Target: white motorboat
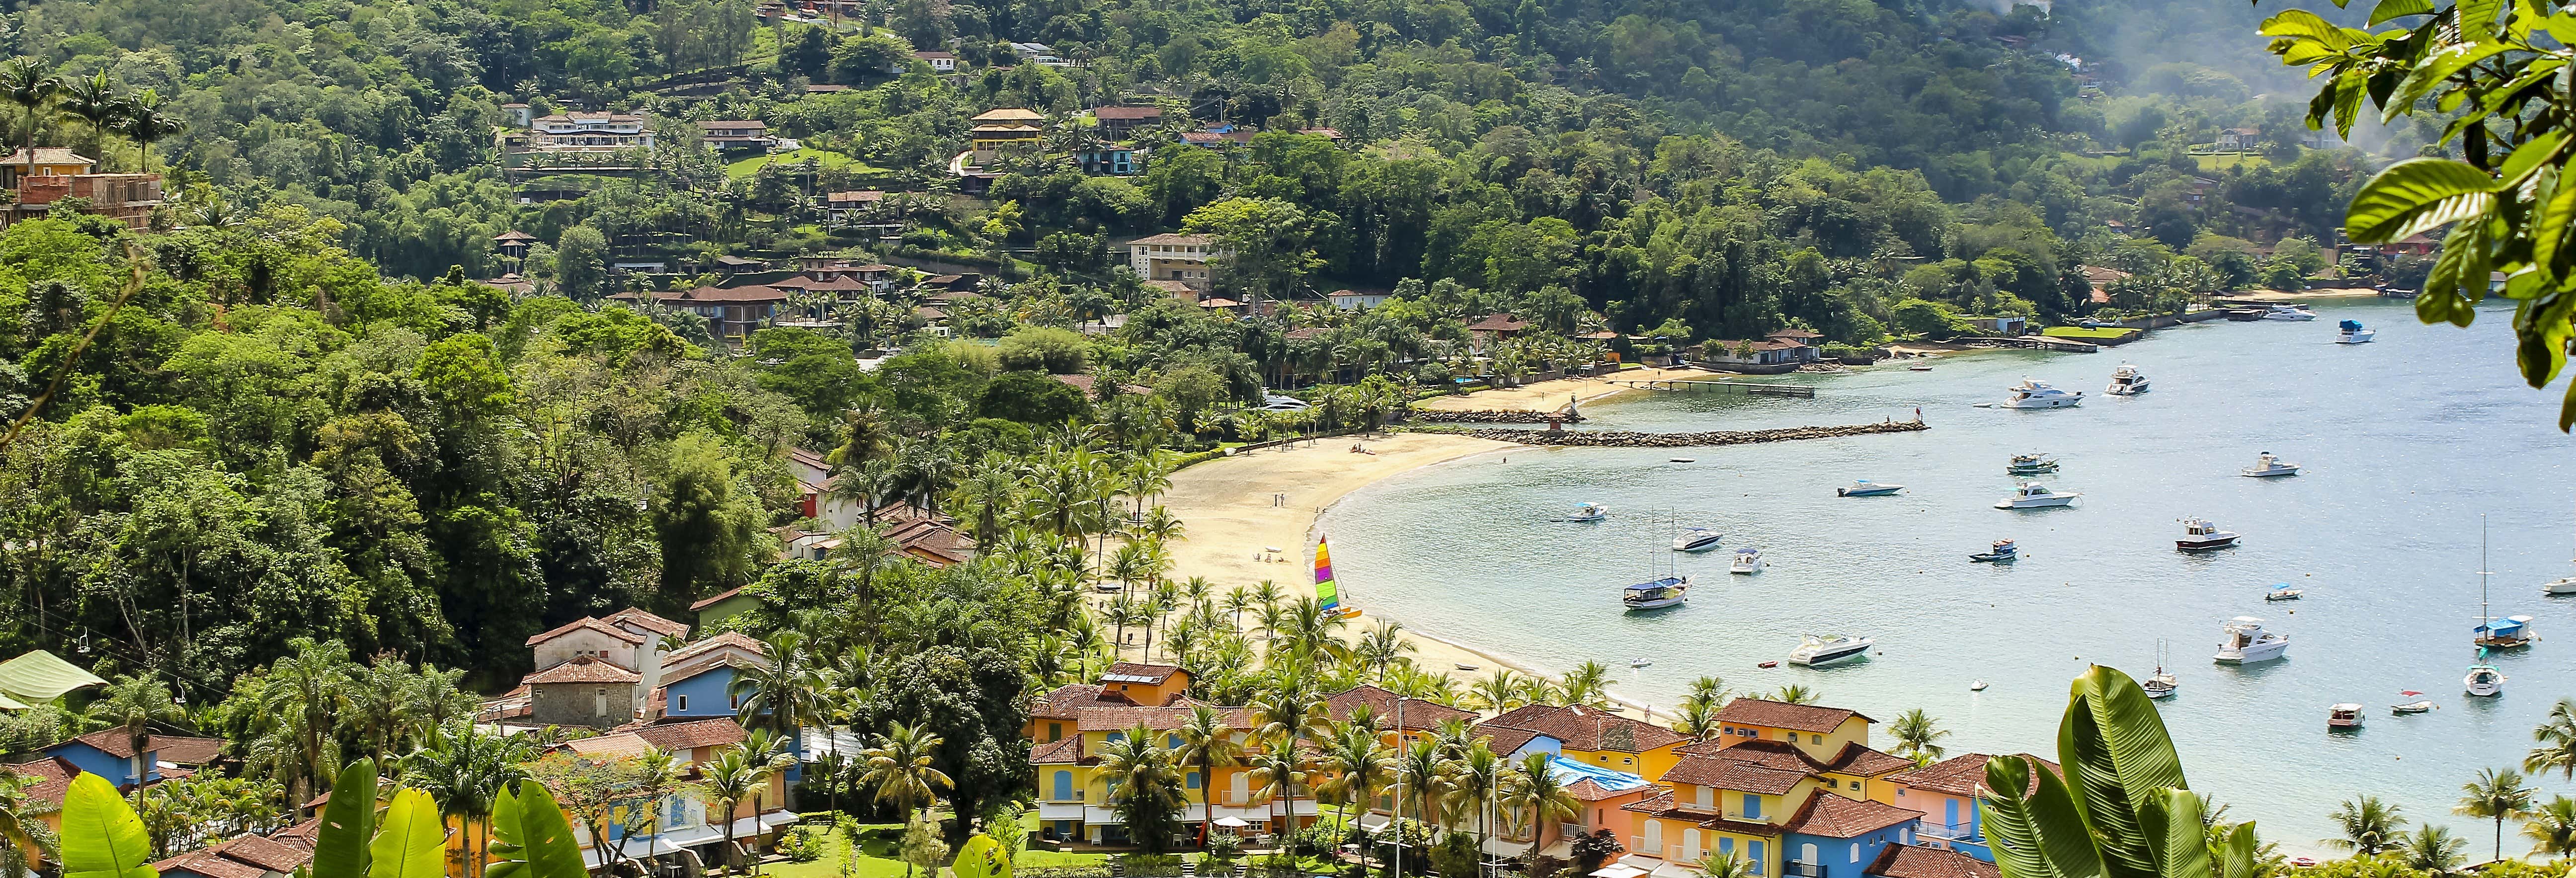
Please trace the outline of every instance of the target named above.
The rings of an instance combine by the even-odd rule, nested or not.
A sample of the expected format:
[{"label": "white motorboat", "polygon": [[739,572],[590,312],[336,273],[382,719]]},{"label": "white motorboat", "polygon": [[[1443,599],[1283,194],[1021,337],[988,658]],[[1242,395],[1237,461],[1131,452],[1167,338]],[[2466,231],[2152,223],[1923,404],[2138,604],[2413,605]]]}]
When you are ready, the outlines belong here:
[{"label": "white motorboat", "polygon": [[2357,729],[2363,726],[2365,715],[2364,707],[2357,703],[2338,703],[2330,706],[2327,719],[2328,729]]},{"label": "white motorboat", "polygon": [[1875,483],[1865,479],[1857,479],[1851,485],[1837,488],[1837,496],[1846,497],[1859,497],[1890,496],[1902,491],[1904,486],[1895,484]]},{"label": "white motorboat", "polygon": [[1978,679],[1973,681],[1968,690],[1974,692],[1980,692],[1988,688],[1988,683],[1982,679]]},{"label": "white motorboat", "polygon": [[1993,542],[1989,552],[1971,554],[1970,561],[1978,563],[2006,563],[2016,561],[2018,557],[2017,543],[2010,539],[2002,539]]},{"label": "white motorboat", "polygon": [[1871,638],[1840,635],[1826,635],[1808,634],[1803,637],[1801,646],[1791,652],[1787,658],[1790,663],[1803,666],[1815,667],[1865,655],[1875,641]]},{"label": "white motorboat", "polygon": [[2341,344],[2358,344],[2370,342],[2375,335],[2375,330],[2367,329],[2358,321],[2346,319],[2340,322],[2335,342]]},{"label": "white motorboat", "polygon": [[2302,304],[2272,304],[2262,316],[2263,320],[2292,321],[2311,321],[2319,316]]},{"label": "white motorboat", "polygon": [[2149,697],[2159,699],[2173,696],[2178,690],[2178,679],[2162,665],[2164,646],[2164,641],[2159,639],[2157,643],[2157,664],[2154,671],[2146,680],[2141,682],[2141,687]]},{"label": "white motorboat", "polygon": [[2284,635],[2263,630],[2261,618],[2239,616],[2225,623],[2222,642],[2213,660],[2224,664],[2252,664],[2283,658],[2290,640]]},{"label": "white motorboat", "polygon": [[2009,389],[2011,394],[2006,401],[1995,405],[2003,408],[2026,409],[2043,409],[2073,407],[2079,405],[2082,399],[2082,392],[2070,392],[2055,388],[2047,383],[2025,378],[2021,383]]},{"label": "white motorboat", "polygon": [[2567,576],[2543,584],[2542,591],[2544,595],[2555,596],[2576,595],[2576,576]]},{"label": "white motorboat", "polygon": [[2067,506],[2080,497],[2081,493],[2058,493],[2037,482],[2027,482],[2019,486],[2014,493],[1996,502],[1993,507],[2000,509],[2025,509]]},{"label": "white motorboat", "polygon": [[1722,534],[1702,528],[1694,527],[1684,530],[1673,539],[1673,551],[1693,553],[1705,552],[1718,548]]},{"label": "white motorboat", "polygon": [[1586,502],[1579,505],[1575,511],[1567,516],[1566,521],[1571,522],[1596,522],[1605,520],[1608,513],[1606,507],[1595,503]]},{"label": "white motorboat", "polygon": [[2482,660],[2469,666],[2463,681],[2466,693],[2473,696],[2484,697],[2495,697],[2501,694],[2507,678],[2496,666]]},{"label": "white motorboat", "polygon": [[2402,715],[2426,713],[2433,710],[2438,706],[2433,702],[2426,699],[2412,702],[2390,705],[2391,714]]},{"label": "white motorboat", "polygon": [[2105,392],[2112,395],[2133,395],[2150,390],[2150,380],[2135,366],[2124,361],[2111,375],[2110,382]]},{"label": "white motorboat", "polygon": [[2285,461],[2267,450],[2259,453],[2254,465],[2240,469],[2241,476],[2260,478],[2297,475],[2300,469],[2298,464]]},{"label": "white motorboat", "polygon": [[1622,590],[1622,604],[1630,611],[1658,609],[1679,605],[1685,602],[1690,579],[1685,576],[1673,576],[1658,580],[1630,585]]},{"label": "white motorboat", "polygon": [[1766,566],[1759,550],[1755,548],[1739,548],[1735,553],[1729,569],[1730,574],[1755,574],[1763,570]]},{"label": "white motorboat", "polygon": [[2224,530],[2205,519],[2193,517],[2184,519],[2185,535],[2176,539],[2176,548],[2181,551],[2203,551],[2235,547],[2241,538],[2235,532]]}]

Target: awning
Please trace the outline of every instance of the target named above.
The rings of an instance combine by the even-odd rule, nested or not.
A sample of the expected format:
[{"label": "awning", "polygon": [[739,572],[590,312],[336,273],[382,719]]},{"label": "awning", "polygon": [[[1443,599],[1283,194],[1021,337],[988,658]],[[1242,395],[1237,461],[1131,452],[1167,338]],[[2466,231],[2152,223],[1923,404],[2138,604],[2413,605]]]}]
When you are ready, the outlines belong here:
[{"label": "awning", "polygon": [[1041,802],[1038,806],[1039,819],[1052,821],[1059,820],[1080,820],[1084,818],[1084,806],[1079,803],[1065,803]]},{"label": "awning", "polygon": [[1113,809],[1099,806],[1085,806],[1083,818],[1085,823],[1100,825],[1123,825],[1123,819]]},{"label": "awning", "polygon": [[1650,870],[1614,863],[1589,873],[1592,878],[1638,878],[1647,874]]},{"label": "awning", "polygon": [[1230,828],[1244,828],[1250,826],[1248,822],[1237,817],[1227,816],[1212,821],[1213,825]]},{"label": "awning", "polygon": [[1371,833],[1376,833],[1382,830],[1392,822],[1392,818],[1374,813],[1369,813],[1361,816],[1358,822],[1359,827],[1364,831]]},{"label": "awning", "polygon": [[1696,869],[1677,864],[1668,863],[1655,869],[1650,873],[1650,878],[1705,878],[1705,874]]},{"label": "awning", "polygon": [[664,833],[663,839],[677,846],[687,848],[695,847],[705,844],[722,841],[721,831],[711,826],[699,825]]}]

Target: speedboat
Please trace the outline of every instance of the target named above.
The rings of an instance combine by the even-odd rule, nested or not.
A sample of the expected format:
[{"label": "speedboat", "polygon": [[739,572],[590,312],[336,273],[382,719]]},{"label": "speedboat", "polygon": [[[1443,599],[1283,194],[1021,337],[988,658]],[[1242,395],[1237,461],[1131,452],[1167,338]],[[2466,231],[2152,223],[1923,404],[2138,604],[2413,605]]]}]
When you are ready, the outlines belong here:
[{"label": "speedboat", "polygon": [[1622,592],[1622,604],[1630,611],[1658,609],[1679,605],[1685,602],[1690,580],[1685,576],[1675,576],[1653,581],[1626,586]]},{"label": "speedboat", "polygon": [[1766,565],[1757,548],[1739,548],[1735,553],[1729,569],[1730,574],[1753,574],[1762,571]]},{"label": "speedboat", "polygon": [[1969,687],[1969,690],[1973,692],[1980,692],[1988,688],[1988,683],[1982,679],[1975,679]]},{"label": "speedboat", "polygon": [[1694,527],[1685,530],[1674,538],[1673,551],[1695,553],[1704,552],[1718,548],[1722,534],[1702,528]]},{"label": "speedboat", "polygon": [[2303,595],[2303,590],[2289,587],[2287,583],[2278,583],[2264,595],[2264,600],[2274,602],[2300,599]]},{"label": "speedboat", "polygon": [[1787,658],[1790,663],[1803,666],[1815,667],[1863,655],[1870,649],[1874,642],[1871,638],[1840,635],[1826,635],[1808,634],[1803,637],[1801,646],[1791,652]]},{"label": "speedboat", "polygon": [[2375,330],[2367,329],[2358,321],[2346,319],[2340,322],[2335,342],[2341,344],[2358,344],[2370,342],[2375,334]]},{"label": "speedboat", "polygon": [[1997,403],[1998,407],[2020,409],[2043,409],[2073,407],[2079,405],[2082,399],[2081,392],[2069,392],[2055,388],[2047,383],[2025,378],[2021,383],[2009,389],[2011,394],[2005,402]]},{"label": "speedboat", "polygon": [[2500,695],[2507,678],[2495,665],[2481,661],[2469,666],[2463,681],[2467,694],[2482,697],[2492,697]]},{"label": "speedboat", "polygon": [[2259,478],[2296,475],[2300,469],[2300,465],[2284,461],[2267,450],[2259,453],[2254,465],[2240,469],[2241,476]]},{"label": "speedboat", "polygon": [[1858,479],[1852,485],[1836,488],[1837,495],[1843,497],[1892,496],[1904,489],[1902,485],[1875,483],[1865,479]]},{"label": "speedboat", "polygon": [[2067,506],[2080,497],[2081,493],[2057,493],[2036,482],[2027,482],[2019,486],[2014,493],[1996,502],[1993,507],[2000,509],[2025,509]]},{"label": "speedboat", "polygon": [[2204,551],[2237,546],[2239,540],[2239,534],[2224,530],[2204,519],[2194,517],[2181,520],[2185,527],[2185,534],[2176,540],[2176,548],[2181,551]]},{"label": "speedboat", "polygon": [[1608,513],[1606,507],[1595,503],[1586,502],[1579,505],[1577,509],[1564,520],[1571,522],[1598,522],[1606,519]]},{"label": "speedboat", "polygon": [[2543,585],[2543,594],[2552,596],[2576,595],[2576,576],[2570,576],[2550,581]]},{"label": "speedboat", "polygon": [[2437,705],[2433,702],[2428,700],[2421,700],[2413,702],[2391,705],[2390,710],[2392,714],[2401,715],[2424,713],[2436,709]]},{"label": "speedboat", "polygon": [[2305,306],[2298,304],[2272,304],[2261,319],[2281,321],[2308,321],[2316,319],[2317,315]]},{"label": "speedboat", "polygon": [[1993,541],[1990,552],[1970,554],[1970,561],[1981,563],[2005,563],[2017,560],[2017,543],[2009,538]]},{"label": "speedboat", "polygon": [[2527,615],[2514,615],[2501,618],[2491,618],[2473,629],[2473,640],[2479,646],[2489,648],[2511,648],[2529,645],[2535,638],[2530,627],[2534,617]]},{"label": "speedboat", "polygon": [[2056,471],[2059,465],[2056,459],[2047,458],[2043,453],[2016,454],[2008,464],[2008,473],[2014,475],[2032,475]]},{"label": "speedboat", "polygon": [[2264,630],[2261,619],[2241,616],[2225,622],[2222,642],[2213,660],[2225,664],[2252,664],[2279,659],[2285,655],[2289,640],[2286,636]]},{"label": "speedboat", "polygon": [[2138,368],[2131,364],[2124,362],[2112,373],[2106,393],[2113,395],[2132,395],[2145,392],[2150,389],[2150,381]]},{"label": "speedboat", "polygon": [[2330,706],[2327,721],[2328,729],[2358,729],[2363,725],[2365,714],[2363,706],[2357,703],[2338,703]]}]

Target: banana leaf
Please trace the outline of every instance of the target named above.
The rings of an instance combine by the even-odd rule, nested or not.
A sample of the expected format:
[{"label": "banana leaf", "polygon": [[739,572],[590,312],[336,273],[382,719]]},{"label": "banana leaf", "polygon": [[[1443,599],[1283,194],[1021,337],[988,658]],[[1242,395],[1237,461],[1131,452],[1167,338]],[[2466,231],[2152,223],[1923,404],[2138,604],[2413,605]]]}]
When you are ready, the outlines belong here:
[{"label": "banana leaf", "polygon": [[2162,841],[2149,835],[2139,816],[2145,802],[2163,789],[2187,789],[2180,761],[2156,707],[2134,680],[2116,669],[2095,665],[2072,682],[2069,704],[2060,729],[2060,756],[2078,813],[2097,839],[2108,878],[2159,878],[2161,858],[2153,847]]},{"label": "banana leaf", "polygon": [[360,759],[344,767],[324,808],[310,873],[318,878],[355,878],[369,875],[372,861],[370,845],[375,836],[377,771],[372,759]]},{"label": "banana leaf", "polygon": [[141,820],[111,783],[97,775],[84,772],[71,781],[62,806],[59,848],[63,878],[155,878],[150,838]]},{"label": "banana leaf", "polygon": [[2234,825],[2223,836],[2220,854],[2223,870],[2216,878],[2254,878],[2258,865],[2258,846],[2254,823],[2249,821]]},{"label": "banana leaf", "polygon": [[1987,765],[1982,824],[2004,878],[2106,878],[2104,862],[2065,784],[2053,773],[2034,767],[2029,760],[2016,756],[1991,757]]},{"label": "banana leaf", "polygon": [[370,847],[372,861],[366,878],[444,878],[446,867],[446,826],[434,800],[423,790],[403,789],[396,792]]},{"label": "banana leaf", "polygon": [[520,781],[515,792],[505,789],[495,804],[491,820],[491,863],[486,867],[483,878],[586,878],[587,872],[570,823],[547,789],[532,781]]},{"label": "banana leaf", "polygon": [[2159,857],[2158,866],[2161,878],[2212,878],[2210,851],[2203,821],[2206,809],[2205,803],[2198,795],[2187,790],[2167,788],[2149,795],[2141,814],[2146,836]]}]

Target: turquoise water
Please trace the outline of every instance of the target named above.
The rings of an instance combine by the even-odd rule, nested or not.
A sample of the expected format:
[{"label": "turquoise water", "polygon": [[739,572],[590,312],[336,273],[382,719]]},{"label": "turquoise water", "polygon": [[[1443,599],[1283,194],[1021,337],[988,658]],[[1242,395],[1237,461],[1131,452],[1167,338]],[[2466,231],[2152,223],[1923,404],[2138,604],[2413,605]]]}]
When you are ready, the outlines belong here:
[{"label": "turquoise water", "polygon": [[[1799,683],[1883,721],[1917,706],[1942,719],[1951,751],[2051,754],[2069,679],[2095,661],[2144,676],[2162,638],[2182,692],[2163,706],[2194,785],[2292,851],[2315,852],[2336,801],[2367,791],[2462,831],[2484,857],[2492,828],[2448,813],[2461,785],[2482,767],[2516,765],[2552,702],[2576,691],[2576,599],[2539,597],[2538,583],[2576,571],[2576,488],[2566,477],[2571,438],[2555,430],[2556,394],[2526,389],[2511,370],[2510,311],[2490,308],[2472,329],[2420,326],[2403,303],[2322,303],[2317,322],[2198,323],[2098,354],[1984,352],[1939,359],[1930,373],[1885,366],[1842,375],[1795,376],[1820,388],[1815,400],[1704,393],[1645,394],[1589,406],[1590,428],[1672,431],[1854,423],[1925,412],[1931,431],[1718,449],[1518,449],[1418,471],[1351,495],[1324,517],[1343,589],[1371,614],[1559,672],[1591,659],[1617,669],[1621,697],[1671,706],[1694,676],[1716,673],[1739,691]],[[2490,516],[2495,614],[2532,613],[2543,642],[2502,656],[2508,694],[2483,700],[2461,694],[2479,593],[2480,514]],[[1990,508],[2012,485],[2006,458],[2037,449],[2064,461],[2050,487],[2084,494],[2074,508],[2013,512]],[[2212,664],[2222,621],[2256,615],[2293,639],[2287,660],[2243,669]],[[1875,636],[1882,652],[1867,662],[1823,670],[1755,667],[1786,655],[1806,630]],[[1622,614],[1615,589],[1668,568],[1696,577],[1690,604],[1654,615]],[[1979,409],[2025,375],[2088,394],[2080,409],[2043,411]],[[2242,547],[2197,556],[2174,551],[2179,519],[2197,514],[2245,535]],[[1696,556],[1670,553],[1668,520],[1724,531],[1726,550]],[[2124,358],[2147,371],[2153,391],[2128,399],[2099,393]],[[2307,468],[2297,477],[2257,480],[2236,475],[2265,449]],[[2343,700],[2372,706],[2366,730],[2328,734],[2325,708]],[[2015,565],[1971,564],[1965,556],[2001,536],[2019,539],[2025,557]],[[1858,477],[1908,486],[1897,498],[1841,499],[1831,490]],[[1730,549],[1762,547],[1771,567],[1755,577],[1725,573]],[[2372,345],[2331,345],[2336,320],[2351,316],[2380,330]],[[1597,525],[1550,522],[1582,500],[1609,504],[1613,518]],[[2408,688],[2441,705],[2431,715],[2388,716]],[[2306,590],[2304,601],[2266,604],[2262,594],[2280,581]],[[2576,786],[2550,777],[2543,791],[2576,795]]]}]

